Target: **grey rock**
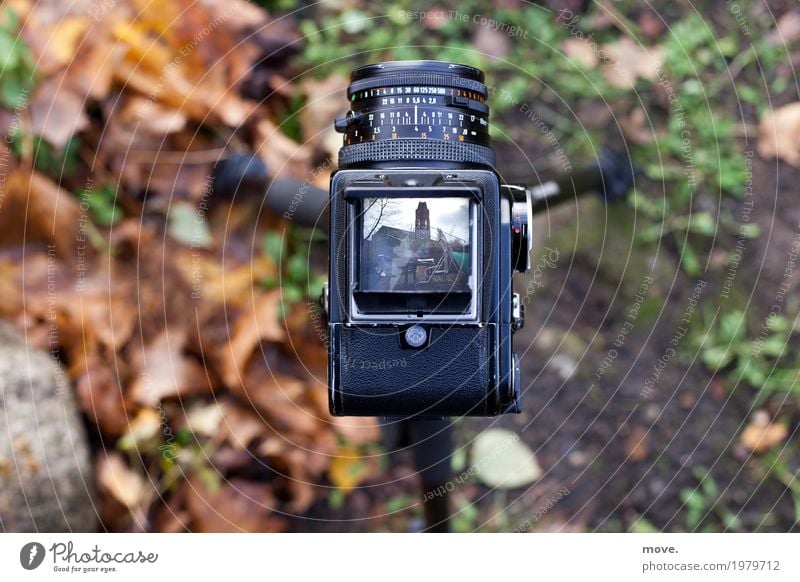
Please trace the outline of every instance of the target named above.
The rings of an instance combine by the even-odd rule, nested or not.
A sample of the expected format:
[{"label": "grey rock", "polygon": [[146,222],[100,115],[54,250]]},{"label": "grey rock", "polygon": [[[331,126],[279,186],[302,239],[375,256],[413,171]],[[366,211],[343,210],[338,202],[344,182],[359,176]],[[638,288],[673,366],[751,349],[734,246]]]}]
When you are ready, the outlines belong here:
[{"label": "grey rock", "polygon": [[96,531],[98,522],[97,514],[92,500],[94,479],[90,464],[87,438],[67,375],[47,352],[28,347],[14,328],[0,321],[0,532],[71,532]]}]

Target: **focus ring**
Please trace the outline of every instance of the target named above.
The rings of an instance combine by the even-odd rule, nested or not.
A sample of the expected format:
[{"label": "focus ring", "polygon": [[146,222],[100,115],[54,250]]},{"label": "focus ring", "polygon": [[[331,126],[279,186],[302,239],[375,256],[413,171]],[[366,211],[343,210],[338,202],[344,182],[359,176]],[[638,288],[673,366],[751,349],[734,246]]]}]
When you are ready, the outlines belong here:
[{"label": "focus ring", "polygon": [[361,164],[371,164],[383,162],[392,162],[400,160],[417,161],[437,161],[476,164],[495,167],[495,153],[491,147],[467,143],[456,143],[443,141],[423,139],[399,139],[390,141],[380,141],[355,144],[343,147],[339,151],[339,168],[346,168]]}]

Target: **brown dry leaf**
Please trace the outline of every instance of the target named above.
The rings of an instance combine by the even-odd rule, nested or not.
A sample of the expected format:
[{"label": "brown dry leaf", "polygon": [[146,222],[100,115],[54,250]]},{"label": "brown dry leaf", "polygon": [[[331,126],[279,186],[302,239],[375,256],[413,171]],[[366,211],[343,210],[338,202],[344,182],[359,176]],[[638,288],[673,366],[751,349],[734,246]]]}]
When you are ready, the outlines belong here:
[{"label": "brown dry leaf", "polygon": [[[140,14],[139,21],[119,20],[115,22],[112,28],[112,32],[118,42],[126,46],[127,50],[126,60],[137,65],[137,67],[161,74],[174,58],[169,47],[165,46],[163,42],[154,42],[147,25],[140,20],[155,13],[151,10]],[[170,70],[175,70],[180,67],[170,67]]]},{"label": "brown dry leaf", "polygon": [[170,332],[167,328],[148,344],[142,356],[142,367],[139,376],[130,388],[130,398],[138,405],[153,406],[166,398],[207,391],[209,389],[207,377],[201,365],[183,353],[187,338],[186,331],[172,327]]},{"label": "brown dry leaf", "polygon": [[782,46],[790,43],[800,38],[800,10],[796,9],[786,12],[778,21],[775,28],[767,36],[767,42],[772,46]]},{"label": "brown dry leaf", "polygon": [[256,126],[256,141],[255,146],[257,154],[265,161],[273,177],[305,177],[311,174],[311,158],[309,146],[299,144],[287,137],[271,120],[264,118]]},{"label": "brown dry leaf", "polygon": [[40,173],[19,169],[8,175],[5,182],[3,205],[0,215],[0,246],[27,246],[37,242],[46,242],[55,245],[55,252],[59,257],[73,259],[80,231],[80,221],[82,214],[79,203],[74,196]]},{"label": "brown dry leaf", "polygon": [[474,32],[472,39],[472,45],[474,49],[487,56],[498,59],[503,59],[508,55],[512,47],[511,37],[507,34],[499,29],[486,26],[479,26]]},{"label": "brown dry leaf", "polygon": [[[298,303],[288,309],[284,319],[284,324],[289,336],[287,342],[301,361],[303,366],[310,376],[319,380],[325,390],[326,386],[328,355],[324,345],[327,335],[326,329],[322,324],[322,309],[316,304]],[[327,399],[321,409],[327,417]]]},{"label": "brown dry leaf", "polygon": [[178,132],[184,129],[187,121],[186,115],[172,107],[168,107],[143,97],[135,97],[128,100],[118,114],[124,122],[143,131],[159,135],[163,135]]},{"label": "brown dry leaf", "polygon": [[120,455],[115,452],[110,452],[99,457],[97,464],[97,476],[100,487],[129,509],[134,509],[146,498],[148,490],[145,480],[137,473],[127,466]]},{"label": "brown dry leaf", "polygon": [[[181,272],[183,277],[190,285],[199,280],[198,295],[210,308],[217,310],[216,304],[223,304],[244,308],[245,305],[252,305],[253,285],[254,281],[259,281],[276,276],[277,267],[274,261],[264,255],[254,256],[248,263],[237,266],[227,266],[233,261],[227,260],[222,264],[218,257],[190,248],[182,248],[177,251],[184,260],[176,260],[176,266]],[[214,224],[209,224],[211,231],[216,232]]]},{"label": "brown dry leaf", "polygon": [[[58,335],[50,337],[49,341],[57,340],[59,345],[66,353],[74,373],[85,370],[87,354],[95,354],[98,349],[105,349],[111,354],[127,342],[131,335],[136,322],[135,304],[126,298],[131,287],[129,278],[121,277],[112,278],[103,267],[88,263],[83,267],[94,266],[91,278],[81,278],[85,271],[79,271],[77,279],[71,268],[72,264],[62,261],[53,261],[52,257],[43,253],[28,253],[25,268],[8,279],[19,291],[6,300],[5,307],[12,306],[10,313],[14,314],[23,310],[22,297],[26,299],[23,311],[28,319],[26,325],[30,330],[38,321],[51,332],[49,319],[54,317]],[[87,252],[84,256],[88,258],[92,255]]]},{"label": "brown dry leaf", "polygon": [[[266,434],[271,436],[271,431],[268,431],[267,426],[254,411],[232,404],[225,407],[225,412],[221,422],[221,430],[225,436],[225,440],[236,450],[244,450],[257,438]],[[275,454],[279,451],[275,450],[271,454]]]},{"label": "brown dry leaf", "polygon": [[52,56],[54,61],[61,65],[65,65],[71,61],[75,56],[76,50],[82,38],[88,27],[89,21],[84,17],[68,17],[60,20],[49,33],[49,41],[47,45],[47,50]]},{"label": "brown dry leaf", "polygon": [[[263,9],[249,1],[245,0],[225,0],[225,2],[220,2],[212,0],[201,0],[201,4],[210,12],[209,17],[210,21],[219,21],[221,18],[225,20],[226,25],[244,34],[248,31],[262,28],[266,24],[267,18],[267,14]],[[267,27],[267,31],[271,31],[271,22],[269,27]]]},{"label": "brown dry leaf", "polygon": [[99,26],[95,26],[85,37],[73,59],[69,62],[63,75],[64,85],[76,94],[98,100],[105,98],[110,91],[115,68],[124,56],[124,47],[115,43],[109,35],[98,31]]},{"label": "brown dry leaf", "polygon": [[21,2],[12,7],[19,21],[23,23],[20,35],[33,54],[36,62],[37,74],[43,77],[49,77],[64,67],[74,54],[74,49],[88,26],[88,19],[83,15],[71,15],[68,11],[64,12],[62,7],[57,7],[52,4],[38,2],[31,10]]},{"label": "brown dry leaf", "polygon": [[[14,283],[23,291],[11,297],[20,297],[20,302],[14,311],[22,311],[21,297],[25,297],[24,314],[27,318],[26,325],[34,336],[46,331],[45,347],[50,348],[55,340],[64,352],[73,377],[77,377],[93,366],[107,366],[110,357],[131,337],[136,321],[135,304],[126,300],[124,296],[128,280],[121,278],[115,280],[115,285],[110,290],[107,273],[103,284],[101,272],[95,273],[91,279],[76,279],[65,262],[57,261],[53,262],[43,253],[29,255],[22,278]],[[117,361],[117,368],[125,368],[125,361]]]},{"label": "brown dry leaf", "polygon": [[784,441],[788,435],[788,428],[783,424],[771,422],[768,415],[759,412],[753,415],[751,421],[741,434],[740,441],[744,447],[757,454],[765,452]]},{"label": "brown dry leaf", "polygon": [[640,15],[637,23],[642,34],[647,38],[652,40],[659,38],[663,35],[665,24],[661,15],[653,9],[649,10],[644,10]]},{"label": "brown dry leaf", "polygon": [[763,117],[759,126],[759,133],[758,150],[760,155],[765,158],[778,157],[796,167],[800,167],[800,102],[795,102],[768,112]]},{"label": "brown dry leaf", "polygon": [[[237,86],[246,75],[258,52],[253,43],[233,41],[227,28],[218,22],[213,34],[200,35],[196,32],[212,22],[210,13],[205,6],[194,4],[182,11],[176,12],[174,3],[153,4],[148,3],[134,21],[118,20],[113,28],[113,34],[119,42],[127,48],[127,53],[117,72],[117,78],[128,87],[133,87],[152,101],[156,100],[202,123],[208,123],[218,120],[229,126],[240,126],[254,110],[255,104],[247,102],[239,97]],[[159,30],[158,42],[152,41],[151,29]]]},{"label": "brown dry leaf", "polygon": [[247,403],[254,406],[265,415],[265,421],[275,430],[283,434],[289,434],[296,438],[306,435],[314,435],[324,426],[313,408],[306,403],[306,386],[304,382],[295,378],[275,373],[262,364],[262,358],[256,358],[248,367],[245,385],[234,387],[234,391]]},{"label": "brown dry leaf", "polygon": [[650,80],[656,79],[663,60],[662,51],[659,47],[645,47],[624,36],[620,41],[603,46],[599,57],[603,59],[603,73],[609,83],[618,88],[632,88],[639,78]]},{"label": "brown dry leaf", "polygon": [[[162,74],[148,70],[142,63],[132,62],[126,58],[115,69],[115,81],[125,86],[127,92],[136,91],[148,97],[152,95],[159,102],[178,109],[184,114],[198,121],[208,121],[208,111],[206,105],[191,96],[195,93],[195,85],[184,77],[178,67],[167,68]],[[154,87],[159,89],[153,93]]]},{"label": "brown dry leaf", "polygon": [[103,434],[114,436],[123,435],[128,429],[128,418],[119,380],[111,369],[107,366],[102,366],[94,361],[90,363],[78,363],[86,367],[86,371],[80,374],[76,380],[76,394],[81,408],[93,424],[99,428]]},{"label": "brown dry leaf", "polygon": [[153,530],[162,533],[168,533],[189,532],[190,514],[185,508],[185,487],[181,487],[176,490],[170,495],[161,498],[155,510],[155,514],[153,518]]},{"label": "brown dry leaf", "polygon": [[336,433],[342,437],[346,442],[357,445],[377,442],[380,437],[380,430],[376,418],[366,417],[331,417],[330,420]]},{"label": "brown dry leaf", "polygon": [[562,50],[568,57],[577,61],[583,65],[586,69],[594,69],[598,63],[598,56],[595,46],[591,42],[586,39],[572,38],[567,38],[562,43]]},{"label": "brown dry leaf", "polygon": [[43,80],[34,91],[29,104],[29,110],[31,122],[31,131],[34,135],[41,136],[57,150],[62,150],[72,136],[88,126],[88,118],[84,112],[85,103],[83,97],[66,89],[62,84],[60,76]]},{"label": "brown dry leaf", "polygon": [[353,445],[361,445],[378,442],[380,436],[380,429],[376,419],[371,417],[331,417],[328,413],[328,398],[327,389],[323,387],[311,387],[308,391],[308,396],[315,404],[320,415],[346,443]]},{"label": "brown dry leaf", "polygon": [[630,462],[640,462],[646,459],[648,454],[648,432],[646,428],[641,426],[635,426],[626,439],[625,446],[625,452]]},{"label": "brown dry leaf", "polygon": [[272,494],[268,484],[251,482],[240,479],[233,479],[228,482],[222,482],[217,488],[208,486],[198,478],[192,478],[186,485],[185,490],[187,507],[191,517],[192,530],[196,532],[277,532],[285,529],[285,521],[275,514],[277,503]]},{"label": "brown dry leaf", "polygon": [[83,281],[79,289],[61,290],[56,304],[64,313],[70,326],[82,337],[81,342],[98,343],[114,352],[121,348],[132,335],[137,321],[135,306],[126,296],[126,285],[124,280],[111,282],[110,274],[98,274],[90,279]]},{"label": "brown dry leaf", "polygon": [[281,298],[280,289],[258,295],[249,309],[244,309],[235,324],[231,336],[229,344],[223,347],[220,356],[222,377],[228,387],[234,387],[240,384],[247,364],[254,350],[261,340],[272,341],[282,341],[285,337],[285,333],[279,322],[279,310]]},{"label": "brown dry leaf", "polygon": [[340,438],[333,432],[320,427],[320,430],[312,436],[308,445],[303,444],[305,454],[304,467],[307,474],[316,477],[322,476],[328,468],[331,461],[340,445]]},{"label": "brown dry leaf", "polygon": [[306,452],[296,447],[288,448],[280,460],[287,465],[288,482],[288,486],[291,496],[291,500],[286,507],[291,511],[297,513],[303,513],[310,507],[314,500],[314,489],[312,485],[307,464],[309,456]]},{"label": "brown dry leaf", "polygon": [[339,75],[333,75],[323,80],[309,79],[302,84],[303,93],[308,96],[308,102],[300,113],[301,126],[303,130],[303,139],[308,143],[318,144],[330,159],[335,159],[342,142],[341,134],[336,132],[332,122],[335,118],[344,116],[347,110],[347,105],[342,96],[347,87],[349,82],[346,77]]}]

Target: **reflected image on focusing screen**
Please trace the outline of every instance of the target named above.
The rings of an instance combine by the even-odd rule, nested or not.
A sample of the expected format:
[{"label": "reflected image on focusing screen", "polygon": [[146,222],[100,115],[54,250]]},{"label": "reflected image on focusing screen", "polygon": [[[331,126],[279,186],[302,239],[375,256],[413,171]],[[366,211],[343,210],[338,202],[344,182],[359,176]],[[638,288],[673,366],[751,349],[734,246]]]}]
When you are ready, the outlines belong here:
[{"label": "reflected image on focusing screen", "polygon": [[360,286],[363,291],[402,292],[470,292],[472,287],[471,275],[470,202],[467,198],[367,198],[363,200],[360,260]]}]

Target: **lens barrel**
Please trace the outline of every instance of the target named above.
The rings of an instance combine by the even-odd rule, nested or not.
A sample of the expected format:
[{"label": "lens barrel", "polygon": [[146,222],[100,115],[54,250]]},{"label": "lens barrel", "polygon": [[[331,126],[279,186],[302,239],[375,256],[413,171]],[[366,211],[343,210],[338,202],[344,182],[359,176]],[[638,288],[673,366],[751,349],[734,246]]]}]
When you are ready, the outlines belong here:
[{"label": "lens barrel", "polygon": [[494,168],[495,158],[488,131],[489,109],[487,102],[488,95],[483,73],[472,66],[436,61],[398,61],[367,65],[352,72],[348,95],[351,109],[345,118],[337,119],[334,127],[345,136],[339,154],[340,169],[417,167],[428,168]]}]

